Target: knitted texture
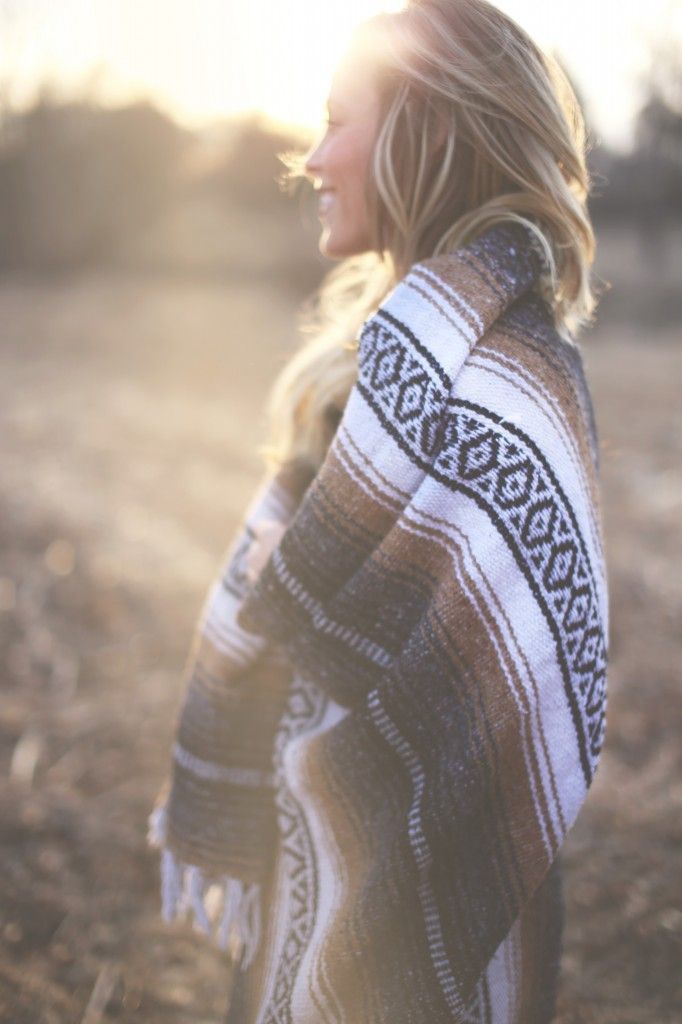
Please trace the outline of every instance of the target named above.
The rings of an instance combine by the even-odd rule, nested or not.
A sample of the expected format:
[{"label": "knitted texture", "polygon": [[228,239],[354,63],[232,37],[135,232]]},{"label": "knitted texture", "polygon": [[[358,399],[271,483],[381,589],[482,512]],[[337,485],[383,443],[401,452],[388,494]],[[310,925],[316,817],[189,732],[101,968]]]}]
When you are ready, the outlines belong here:
[{"label": "knitted texture", "polygon": [[[365,323],[359,337],[358,376],[322,466],[314,477],[291,467],[263,480],[245,515],[200,620],[174,755],[172,785],[163,812],[167,917],[185,904],[221,939],[239,941],[244,952],[230,1019],[236,1023],[342,1021],[376,1024],[550,1021],[559,952],[558,852],[592,781],[604,736],[608,603],[600,514],[596,429],[579,350],[557,332],[538,288],[544,267],[524,227],[496,226],[458,252],[418,262]],[[286,528],[255,581],[244,571],[260,523],[275,519]],[[213,881],[226,896],[214,925],[205,920],[203,893]]]}]

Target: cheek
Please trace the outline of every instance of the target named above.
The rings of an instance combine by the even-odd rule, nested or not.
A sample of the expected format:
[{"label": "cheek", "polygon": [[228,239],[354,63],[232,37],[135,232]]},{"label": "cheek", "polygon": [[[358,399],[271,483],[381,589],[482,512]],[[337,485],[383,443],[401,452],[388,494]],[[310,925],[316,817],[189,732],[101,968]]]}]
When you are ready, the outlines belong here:
[{"label": "cheek", "polygon": [[338,140],[334,144],[330,149],[328,156],[328,164],[333,174],[338,176],[338,185],[344,185],[348,179],[349,175],[352,171],[354,159],[353,148],[348,141]]},{"label": "cheek", "polygon": [[358,150],[353,153],[349,154],[345,168],[345,183],[343,191],[349,204],[352,204],[353,210],[359,213],[364,212],[366,205],[366,193],[369,162],[367,156],[364,152]]},{"label": "cheek", "polygon": [[328,155],[330,165],[337,173],[346,175],[348,180],[355,184],[360,180],[364,183],[367,173],[371,156],[371,146],[363,135],[359,134],[336,140]]}]

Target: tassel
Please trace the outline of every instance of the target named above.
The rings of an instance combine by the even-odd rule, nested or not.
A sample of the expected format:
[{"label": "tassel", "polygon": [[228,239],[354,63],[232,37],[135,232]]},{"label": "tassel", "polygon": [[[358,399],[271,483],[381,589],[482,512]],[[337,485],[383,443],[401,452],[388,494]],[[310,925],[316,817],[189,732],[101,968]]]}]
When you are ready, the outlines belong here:
[{"label": "tassel", "polygon": [[243,886],[236,878],[225,878],[225,896],[223,902],[223,914],[218,926],[217,939],[220,949],[228,950],[230,939],[238,915]]},{"label": "tassel", "polygon": [[170,850],[164,849],[161,856],[161,891],[162,913],[164,920],[168,922],[172,921],[177,914],[183,898],[183,871],[182,866],[176,859]]},{"label": "tassel", "polygon": [[245,891],[239,907],[239,914],[238,931],[243,943],[243,954],[241,962],[241,969],[246,970],[253,960],[256,954],[260,938],[260,886],[256,883],[252,883]]},{"label": "tassel", "polygon": [[165,807],[158,807],[151,814],[149,820],[148,842],[153,847],[161,850],[161,892],[162,916],[167,922],[188,917],[193,918],[193,927],[213,940],[221,950],[228,950],[233,936],[241,948],[240,970],[246,970],[254,960],[260,940],[261,926],[260,885],[256,883],[247,884],[234,877],[225,875],[218,879],[208,876],[197,866],[185,864],[165,845],[167,836],[167,817]]},{"label": "tassel", "polygon": [[193,865],[185,869],[186,886],[188,898],[187,902],[194,916],[194,926],[196,930],[208,935],[212,935],[212,927],[204,901],[209,884],[207,880],[200,869]]},{"label": "tassel", "polygon": [[150,815],[148,821],[148,826],[147,841],[150,846],[157,849],[161,849],[165,845],[167,836],[167,814],[165,805],[160,805],[155,808]]}]

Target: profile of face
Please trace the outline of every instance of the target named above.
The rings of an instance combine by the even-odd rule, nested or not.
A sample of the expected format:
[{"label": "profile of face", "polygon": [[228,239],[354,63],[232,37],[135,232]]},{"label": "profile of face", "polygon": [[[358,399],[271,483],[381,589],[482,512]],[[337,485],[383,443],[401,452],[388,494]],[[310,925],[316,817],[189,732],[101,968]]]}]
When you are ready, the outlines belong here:
[{"label": "profile of face", "polygon": [[367,251],[371,247],[369,213],[366,195],[366,185],[373,148],[379,125],[379,95],[367,61],[355,60],[351,52],[340,64],[333,77],[327,103],[328,118],[325,133],[305,159],[305,172],[312,180],[318,196],[318,215],[323,227],[318,247],[322,254],[335,260]]}]

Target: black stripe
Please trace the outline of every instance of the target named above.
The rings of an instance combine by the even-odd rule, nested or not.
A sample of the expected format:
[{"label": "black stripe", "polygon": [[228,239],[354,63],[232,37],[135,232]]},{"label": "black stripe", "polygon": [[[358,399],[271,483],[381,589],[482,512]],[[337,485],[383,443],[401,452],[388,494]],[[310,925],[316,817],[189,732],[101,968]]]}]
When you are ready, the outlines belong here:
[{"label": "black stripe", "polygon": [[[578,743],[581,765],[586,784],[590,785],[593,775],[588,749],[588,745],[576,696],[571,680],[571,676],[564,652],[559,629],[555,619],[527,564],[513,535],[492,505],[475,490],[460,481],[456,481],[440,472],[414,452],[404,441],[401,434],[387,418],[384,412],[360,379],[357,383],[358,390],[376,414],[385,430],[405,453],[430,476],[453,491],[459,491],[472,499],[491,519],[505,540],[529,586],[554,638],[562,673],[564,689],[571,713]],[[461,404],[486,414],[485,410],[471,403],[461,402]],[[496,422],[511,426],[501,417],[489,414]],[[524,435],[517,429],[516,434],[522,439]]]},{"label": "black stripe", "polygon": [[377,315],[384,319],[393,326],[400,330],[403,335],[409,340],[411,344],[429,364],[439,377],[444,388],[448,390],[452,384],[452,379],[447,373],[429,350],[420,342],[407,326],[385,309],[382,308],[377,311]]},{"label": "black stripe", "polygon": [[519,438],[534,454],[545,470],[555,489],[565,506],[579,543],[588,568],[588,574],[592,588],[596,591],[595,577],[583,537],[574,514],[572,506],[560,485],[556,475],[542,452],[528,434],[511,422],[483,407],[464,399],[456,399],[452,398],[447,401],[450,406],[457,406],[470,409],[491,420]]}]

